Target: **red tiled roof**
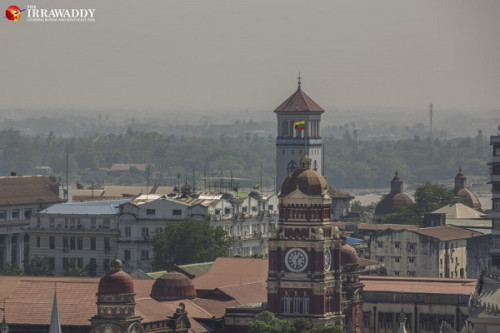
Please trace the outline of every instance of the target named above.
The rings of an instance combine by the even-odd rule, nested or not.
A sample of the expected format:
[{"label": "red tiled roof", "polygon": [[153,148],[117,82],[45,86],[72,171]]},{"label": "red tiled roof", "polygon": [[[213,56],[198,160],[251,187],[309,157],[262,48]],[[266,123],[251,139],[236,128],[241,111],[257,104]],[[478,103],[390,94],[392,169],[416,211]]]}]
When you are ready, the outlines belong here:
[{"label": "red tiled roof", "polygon": [[260,281],[241,285],[232,286],[228,286],[219,288],[217,289],[229,296],[235,300],[240,304],[247,304],[261,302],[267,298],[267,283],[264,281]]},{"label": "red tiled roof", "polygon": [[288,98],[279,106],[273,112],[305,112],[303,111],[312,112],[324,112],[324,109],[322,108],[313,100],[301,89],[299,88]]},{"label": "red tiled roof", "polygon": [[57,190],[58,185],[46,177],[42,176],[12,176],[8,177],[0,177],[0,201],[0,206],[13,205],[33,204],[42,203],[59,203],[64,201],[51,189]]},{"label": "red tiled roof", "polygon": [[469,229],[462,228],[452,225],[443,225],[445,226],[440,226],[424,228],[416,229],[410,231],[438,239],[442,241],[462,239],[476,237],[484,235],[483,233],[473,231]]},{"label": "red tiled roof", "polygon": [[453,294],[469,295],[474,292],[477,281],[476,279],[461,279],[439,278],[415,277],[372,276],[360,276],[360,282],[364,284],[363,292],[402,292],[407,293],[411,292],[422,293],[430,293]]},{"label": "red tiled roof", "polygon": [[267,277],[268,263],[268,259],[236,258],[217,258],[215,262],[211,267],[208,272],[192,280],[193,281],[197,290],[213,290],[220,287],[229,286],[240,285],[248,283],[252,283],[262,281],[266,281]]}]

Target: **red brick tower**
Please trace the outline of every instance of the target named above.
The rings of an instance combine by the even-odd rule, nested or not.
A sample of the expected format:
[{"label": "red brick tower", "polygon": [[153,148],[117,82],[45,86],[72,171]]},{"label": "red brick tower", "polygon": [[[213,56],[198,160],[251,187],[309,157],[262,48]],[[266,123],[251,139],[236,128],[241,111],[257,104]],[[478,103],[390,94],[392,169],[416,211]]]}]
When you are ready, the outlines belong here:
[{"label": "red brick tower", "polygon": [[332,226],[330,220],[331,199],[328,193],[328,185],[324,177],[318,172],[311,169],[311,160],[306,156],[302,156],[299,168],[287,177],[281,187],[278,231],[274,233],[269,241],[268,304],[271,311],[283,318],[291,318],[304,317],[310,319],[315,327],[322,327],[330,325],[343,325],[344,319],[342,310],[341,256],[340,252],[341,244],[338,229]]}]

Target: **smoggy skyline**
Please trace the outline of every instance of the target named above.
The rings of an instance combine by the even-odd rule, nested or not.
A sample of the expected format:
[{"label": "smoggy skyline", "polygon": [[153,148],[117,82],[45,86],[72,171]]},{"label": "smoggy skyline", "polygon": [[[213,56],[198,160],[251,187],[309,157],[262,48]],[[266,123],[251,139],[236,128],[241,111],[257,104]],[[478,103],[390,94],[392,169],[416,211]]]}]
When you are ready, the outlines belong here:
[{"label": "smoggy skyline", "polygon": [[[15,3],[21,7],[31,4],[46,8],[95,8],[95,23],[30,23],[23,16],[19,22],[11,22],[4,18],[0,22],[0,73],[2,78],[0,85],[1,108],[56,108],[69,110],[111,108],[219,109],[274,108],[296,89],[298,71],[303,77],[303,89],[324,108],[426,108],[431,101],[438,108],[500,109],[500,39],[496,36],[500,28],[500,1],[435,0],[411,1],[391,0],[369,1],[235,1],[209,0],[183,1],[177,0],[140,2],[132,1],[63,1]],[[2,12],[11,4],[3,3]]]}]

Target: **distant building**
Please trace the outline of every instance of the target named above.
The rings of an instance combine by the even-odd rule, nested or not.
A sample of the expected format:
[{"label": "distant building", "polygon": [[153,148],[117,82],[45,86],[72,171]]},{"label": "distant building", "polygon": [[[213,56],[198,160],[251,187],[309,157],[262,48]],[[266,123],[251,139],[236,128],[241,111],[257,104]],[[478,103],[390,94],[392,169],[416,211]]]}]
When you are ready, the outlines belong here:
[{"label": "distant building", "polygon": [[425,228],[396,230],[387,229],[376,235],[372,236],[370,244],[370,259],[384,263],[388,275],[401,276],[422,276],[427,277],[458,278],[477,277],[478,261],[481,255],[487,253],[488,243],[488,235],[449,225]]},{"label": "distant building", "polygon": [[30,240],[30,257],[45,257],[49,259],[50,270],[56,275],[60,275],[73,265],[82,269],[87,267],[92,276],[99,276],[108,271],[112,260],[116,257],[118,250],[119,229],[118,225],[120,206],[128,202],[130,200],[116,200],[114,201],[105,201],[74,203],[65,203],[57,204],[38,212],[31,222],[29,230]]},{"label": "distant building", "polygon": [[[116,163],[112,164],[109,170],[112,173],[119,173],[128,172],[135,169],[136,170],[142,172],[146,172],[149,164],[123,164]],[[154,168],[154,165],[150,165],[153,166]]]},{"label": "distant building", "polygon": [[481,204],[479,200],[476,195],[470,190],[466,186],[466,182],[467,178],[462,174],[461,166],[458,173],[455,177],[455,184],[453,192],[461,202],[470,207],[477,210],[481,210]]},{"label": "distant building", "polygon": [[398,176],[397,171],[395,175],[391,182],[391,189],[390,193],[385,196],[376,206],[374,214],[374,220],[379,223],[383,222],[384,216],[394,213],[401,209],[414,206],[413,200],[407,195],[403,191],[403,183]]},{"label": "distant building", "polygon": [[491,257],[491,266],[497,269],[500,269],[500,134],[495,136],[490,136],[490,143],[492,146],[492,161],[490,164],[490,172],[491,176],[490,179],[492,195],[492,209],[490,214],[492,221],[492,234],[490,255]]},{"label": "distant building", "polygon": [[28,252],[29,240],[26,230],[29,225],[31,216],[41,210],[54,204],[64,201],[59,195],[59,190],[58,185],[44,176],[14,176],[0,178],[0,267],[4,267],[7,262],[16,264],[19,268],[23,269],[23,263]]}]

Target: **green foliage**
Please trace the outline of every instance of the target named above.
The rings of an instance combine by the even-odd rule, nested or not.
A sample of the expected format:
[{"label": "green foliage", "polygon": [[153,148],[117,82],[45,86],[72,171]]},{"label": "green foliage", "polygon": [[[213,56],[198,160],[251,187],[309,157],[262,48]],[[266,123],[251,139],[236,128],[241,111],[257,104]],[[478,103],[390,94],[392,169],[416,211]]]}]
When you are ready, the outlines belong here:
[{"label": "green foliage", "polygon": [[256,315],[255,319],[249,324],[249,333],[341,333],[343,332],[341,328],[335,326],[331,326],[320,328],[313,328],[310,320],[300,317],[294,320],[293,324],[291,324],[286,320],[278,319],[272,312],[264,311]]},{"label": "green foliage", "polygon": [[97,273],[97,265],[95,261],[90,261],[85,267],[85,271],[88,276],[95,277]]},{"label": "green foliage", "polygon": [[409,206],[405,207],[401,207],[397,209],[394,213],[390,214],[384,216],[382,223],[393,224],[412,224],[416,225],[420,224],[420,217],[415,208],[415,206]]},{"label": "green foliage", "polygon": [[268,311],[264,311],[256,315],[255,319],[250,323],[249,328],[249,333],[291,333],[292,329],[292,325],[288,321],[279,319],[272,313]]},{"label": "green foliage", "polygon": [[415,197],[415,208],[417,214],[422,215],[426,213],[431,212],[451,203],[454,201],[454,193],[446,188],[442,185],[438,184],[433,184],[429,182],[424,183],[426,184],[419,185],[416,189],[414,197]]},{"label": "green foliage", "polygon": [[25,275],[34,276],[49,276],[53,275],[52,271],[50,269],[49,261],[48,257],[43,257],[35,256],[30,259],[24,263],[24,271]]},{"label": "green foliage", "polygon": [[2,275],[15,276],[22,275],[22,271],[21,270],[16,264],[11,262],[7,262],[5,265],[4,269],[0,271],[1,276]]},{"label": "green foliage", "polygon": [[233,239],[220,227],[211,226],[208,221],[198,222],[188,220],[169,223],[162,232],[156,234],[153,243],[154,258],[152,264],[153,268],[157,270],[162,270],[173,264],[185,264],[212,261],[219,257],[228,255],[229,249],[233,243]]},{"label": "green foliage", "polygon": [[361,221],[366,222],[371,222],[373,219],[376,203],[371,203],[367,205],[363,205],[360,200],[355,200],[351,205],[351,212],[358,213],[361,217]]},{"label": "green foliage", "polygon": [[63,273],[64,276],[83,277],[89,276],[88,275],[86,271],[86,270],[77,266],[75,260],[70,258],[68,267]]}]

